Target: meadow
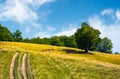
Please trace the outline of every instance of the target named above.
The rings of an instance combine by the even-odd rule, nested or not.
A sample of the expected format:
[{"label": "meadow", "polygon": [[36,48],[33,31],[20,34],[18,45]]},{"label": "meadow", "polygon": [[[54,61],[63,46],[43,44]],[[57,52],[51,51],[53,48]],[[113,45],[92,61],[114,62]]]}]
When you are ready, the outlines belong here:
[{"label": "meadow", "polygon": [[16,59],[15,67],[14,72],[15,72],[14,75],[16,79],[20,79],[19,77],[20,75],[22,79],[24,75],[20,74],[18,70],[19,67],[23,62],[22,58],[23,54],[27,54],[26,63],[26,68],[27,78],[30,79],[71,79],[120,79],[120,55],[116,54],[108,54],[97,52],[88,51],[91,53],[89,54],[85,54],[84,55],[83,50],[73,48],[63,47],[53,46],[49,45],[37,44],[26,43],[10,42],[0,42],[0,79],[9,79],[10,77],[10,66],[12,58],[17,51],[19,54],[19,55]]}]

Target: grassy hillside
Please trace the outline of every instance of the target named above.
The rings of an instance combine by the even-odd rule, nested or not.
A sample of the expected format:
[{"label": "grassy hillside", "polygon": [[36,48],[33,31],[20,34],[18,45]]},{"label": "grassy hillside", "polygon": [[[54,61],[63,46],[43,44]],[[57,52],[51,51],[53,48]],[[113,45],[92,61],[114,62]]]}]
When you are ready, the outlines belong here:
[{"label": "grassy hillside", "polygon": [[[34,75],[34,79],[120,79],[120,55],[105,54],[103,53],[95,52],[91,52],[91,54],[85,54],[81,53],[83,52],[82,50],[64,47],[60,47],[48,45],[43,45],[26,43],[8,42],[0,42],[0,79],[9,79],[10,70],[10,66],[12,59],[12,58],[17,51],[19,54],[19,55],[16,59],[15,68],[14,70],[16,79],[19,79],[20,75],[23,79],[24,76],[21,72],[20,74],[18,69],[24,61],[26,61],[26,71],[28,78],[28,79],[32,79],[32,73],[31,73],[32,71]],[[22,57],[26,52],[27,56],[26,60],[22,60]],[[81,54],[78,54],[79,53]]]}]

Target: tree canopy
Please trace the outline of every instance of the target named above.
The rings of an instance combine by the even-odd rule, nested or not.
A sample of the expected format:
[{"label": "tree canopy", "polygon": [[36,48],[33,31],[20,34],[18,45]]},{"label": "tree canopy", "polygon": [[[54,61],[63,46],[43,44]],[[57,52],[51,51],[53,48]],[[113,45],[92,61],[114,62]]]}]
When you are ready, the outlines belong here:
[{"label": "tree canopy", "polygon": [[19,30],[15,30],[17,31],[13,33],[14,42],[15,41],[19,42],[22,41],[22,35],[20,34],[22,34]]},{"label": "tree canopy", "polygon": [[2,26],[0,23],[0,41],[13,41],[12,33],[7,29],[9,28]]},{"label": "tree canopy", "polygon": [[85,23],[83,23],[81,27],[82,28],[78,28],[75,34],[76,41],[78,48],[84,49],[86,54],[87,52],[88,54],[88,49],[91,50],[95,50],[96,46],[98,45],[100,41],[100,36],[99,38],[100,34],[100,31],[91,27],[89,24]]},{"label": "tree canopy", "polygon": [[112,53],[112,43],[110,39],[106,37],[104,37],[101,41],[98,46],[98,51],[108,53]]}]

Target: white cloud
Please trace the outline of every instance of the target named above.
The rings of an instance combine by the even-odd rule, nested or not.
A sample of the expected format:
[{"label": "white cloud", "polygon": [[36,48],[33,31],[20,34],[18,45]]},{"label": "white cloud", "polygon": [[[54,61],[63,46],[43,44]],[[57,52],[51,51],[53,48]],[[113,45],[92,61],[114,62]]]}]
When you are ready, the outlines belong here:
[{"label": "white cloud", "polygon": [[102,24],[103,24],[102,18],[101,20],[100,17],[96,15],[95,15],[93,16],[92,16],[88,18],[88,23],[89,21],[90,25],[96,29],[98,29],[102,32],[104,33],[104,30],[105,26],[104,28]]},{"label": "white cloud", "polygon": [[111,20],[116,20],[115,11],[114,9],[104,9],[103,12],[102,10],[100,14],[103,16],[110,16],[107,18],[113,19]]},{"label": "white cloud", "polygon": [[[117,22],[116,21],[118,17],[115,18],[113,23],[112,24],[110,23],[108,24],[105,22],[112,19],[112,16],[111,19],[106,19],[101,17],[103,16],[97,15],[95,15],[88,18],[88,20],[89,24],[93,27],[100,30],[101,32],[101,37],[107,37],[111,39],[113,44],[113,51],[116,52],[116,51],[120,52],[120,48],[119,50],[120,46],[120,37],[119,39],[120,35],[120,22],[115,23]],[[114,18],[116,16],[115,12],[114,14]],[[117,9],[116,13],[118,11]]]},{"label": "white cloud", "polygon": [[50,26],[46,26],[47,30],[50,32],[57,30],[55,28]]},{"label": "white cloud", "polygon": [[39,16],[40,14],[39,19],[40,19],[44,21],[46,21],[46,17],[49,16],[47,15],[53,13],[51,12],[53,11],[50,10],[46,11],[40,12]]},{"label": "white cloud", "polygon": [[[41,31],[42,32],[38,32],[35,36],[35,37],[39,37],[38,36],[42,38],[46,37],[59,36],[64,35],[69,36],[73,35],[76,31],[78,26],[77,23],[72,23],[74,24],[66,24],[63,26],[61,26],[61,31],[56,33],[55,34],[56,28],[50,26],[46,26],[45,25],[46,29]],[[59,30],[60,30],[60,29],[59,28]]]},{"label": "white cloud", "polygon": [[116,16],[119,22],[120,20],[120,11],[119,8],[116,12]]},{"label": "white cloud", "polygon": [[34,22],[31,24],[31,25],[37,28],[41,29],[41,27],[42,25],[38,23]]},{"label": "white cloud", "polygon": [[63,29],[61,31],[53,35],[58,36],[64,35],[69,36],[73,35],[76,31],[78,27],[79,22],[75,22],[77,23],[72,23],[63,25],[61,29]]},{"label": "white cloud", "polygon": [[[45,27],[47,28],[43,29],[39,29],[41,30],[37,33],[36,33],[34,37],[38,37],[39,36],[41,38],[47,37],[51,37],[56,29],[53,27],[46,25]],[[42,25],[41,27],[43,27]]]},{"label": "white cloud", "polygon": [[38,32],[35,36],[36,37],[40,36],[38,37],[43,38],[48,37],[46,38],[51,37],[51,34],[45,31],[40,31],[42,32]]},{"label": "white cloud", "polygon": [[[55,1],[53,0],[7,0],[3,3],[0,3],[0,20],[5,21],[9,21],[7,20],[11,21],[16,22],[20,24],[32,24],[36,26],[34,27],[38,27],[39,23],[37,26],[37,21],[39,18],[41,16],[44,17],[45,17],[50,13],[48,12],[44,15],[42,15],[39,16],[37,13],[37,12],[36,8],[39,7],[40,7],[45,4],[51,2]],[[46,12],[42,12],[40,13],[44,13]]]},{"label": "white cloud", "polygon": [[108,15],[112,14],[114,10],[112,9],[106,9],[102,11],[101,14],[101,15],[105,16],[103,15]]},{"label": "white cloud", "polygon": [[[22,23],[26,20],[32,19],[31,20],[33,19],[36,19],[37,18],[37,14],[35,13],[25,5],[19,0],[12,0],[12,3],[11,0],[7,0],[1,7],[0,19],[8,20],[9,18],[9,20],[18,21],[20,23]],[[34,18],[31,19],[32,16]]]},{"label": "white cloud", "polygon": [[46,3],[53,2],[55,0],[21,0],[23,3],[30,4],[34,6],[40,6]]},{"label": "white cloud", "polygon": [[31,30],[30,26],[29,28],[28,26],[25,30],[25,33],[29,33]]},{"label": "white cloud", "polygon": [[71,28],[73,29],[65,30],[55,34],[55,36],[59,36],[63,35],[70,36],[74,34],[76,32],[77,28]]}]

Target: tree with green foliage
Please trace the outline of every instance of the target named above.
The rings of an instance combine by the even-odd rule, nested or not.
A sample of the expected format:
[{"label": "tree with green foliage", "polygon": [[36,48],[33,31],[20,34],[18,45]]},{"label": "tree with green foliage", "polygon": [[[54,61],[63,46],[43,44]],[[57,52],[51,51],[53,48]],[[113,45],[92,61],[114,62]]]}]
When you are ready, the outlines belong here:
[{"label": "tree with green foliage", "polygon": [[60,37],[54,36],[53,38],[52,36],[50,40],[52,41],[50,43],[51,45],[62,46],[62,44],[59,38]]},{"label": "tree with green foliage", "polygon": [[114,54],[120,54],[119,52],[115,52]]},{"label": "tree with green foliage", "polygon": [[43,43],[42,41],[41,44],[48,44],[49,45],[51,41],[50,42],[50,38],[42,38]]},{"label": "tree with green foliage", "polygon": [[29,43],[30,41],[30,39],[29,38],[25,38],[24,40],[23,38],[23,42]]},{"label": "tree with green foliage", "polygon": [[59,36],[59,38],[62,44],[62,46],[71,47],[75,47],[73,48],[77,47],[75,40],[75,37],[73,36]]},{"label": "tree with green foliage", "polygon": [[16,30],[13,34],[14,41],[18,42],[22,41],[23,37],[22,39],[22,33],[18,30]]},{"label": "tree with green foliage", "polygon": [[100,36],[99,38],[100,32],[100,31],[91,27],[90,25],[86,23],[82,23],[82,27],[77,29],[76,33],[75,34],[76,41],[78,48],[84,49],[86,54],[87,52],[88,54],[88,49],[91,50],[95,50],[96,46],[98,45],[100,41]]},{"label": "tree with green foliage", "polygon": [[68,39],[68,37],[66,36],[57,36],[60,40],[62,46],[66,46]]},{"label": "tree with green foliage", "polygon": [[2,26],[0,23],[0,41],[13,41],[12,33],[7,29],[9,28]]},{"label": "tree with green foliage", "polygon": [[108,53],[112,53],[112,46],[113,48],[111,40],[109,38],[105,37],[101,40],[101,41],[98,46],[98,51]]},{"label": "tree with green foliage", "polygon": [[73,35],[69,37],[69,46],[67,47],[72,47],[77,48],[77,44],[75,39],[75,35]]}]

